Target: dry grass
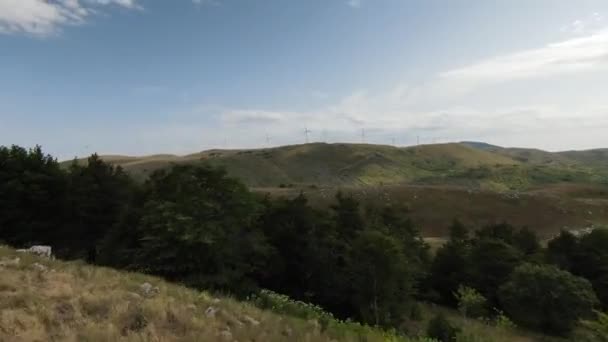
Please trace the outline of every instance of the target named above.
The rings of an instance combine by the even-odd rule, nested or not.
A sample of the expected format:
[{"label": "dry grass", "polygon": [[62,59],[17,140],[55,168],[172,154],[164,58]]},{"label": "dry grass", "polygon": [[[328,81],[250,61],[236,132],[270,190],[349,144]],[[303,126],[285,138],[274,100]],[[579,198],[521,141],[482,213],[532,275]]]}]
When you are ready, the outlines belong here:
[{"label": "dry grass", "polygon": [[[47,341],[89,341],[93,342],[136,341],[310,341],[405,341],[368,328],[357,331],[342,330],[324,331],[316,321],[308,321],[278,315],[229,298],[214,298],[208,294],[165,282],[154,277],[91,266],[78,262],[64,262],[40,259],[36,257],[19,253],[5,247],[0,247],[0,261],[21,257],[18,265],[0,266],[0,341],[20,342]],[[158,288],[158,293],[150,296],[142,292],[141,285],[147,282]],[[41,271],[32,265],[37,262],[46,266],[47,270]]]}]

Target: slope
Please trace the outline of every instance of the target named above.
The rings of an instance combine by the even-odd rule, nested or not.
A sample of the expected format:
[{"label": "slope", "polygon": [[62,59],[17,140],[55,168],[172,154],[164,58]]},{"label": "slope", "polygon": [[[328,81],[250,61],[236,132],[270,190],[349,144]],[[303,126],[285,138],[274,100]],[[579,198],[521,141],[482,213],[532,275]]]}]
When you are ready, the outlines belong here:
[{"label": "slope", "polygon": [[91,266],[78,262],[63,262],[44,259],[16,252],[12,249],[0,246],[0,341],[200,341],[363,341],[378,342],[383,341],[406,342],[411,340],[351,323],[332,321],[322,326],[315,320],[304,320],[276,314],[258,309],[252,305],[227,298],[215,298],[207,293],[189,289],[147,276]]}]

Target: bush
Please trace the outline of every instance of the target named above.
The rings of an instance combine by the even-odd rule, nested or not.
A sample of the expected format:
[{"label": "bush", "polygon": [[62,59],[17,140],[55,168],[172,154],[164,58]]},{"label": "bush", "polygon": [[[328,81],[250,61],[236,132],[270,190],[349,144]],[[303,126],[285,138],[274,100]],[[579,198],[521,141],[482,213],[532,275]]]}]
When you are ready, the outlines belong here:
[{"label": "bush", "polygon": [[429,338],[435,339],[441,342],[451,342],[456,340],[456,338],[460,331],[457,327],[453,326],[449,320],[442,314],[440,313],[431,320],[428,325],[427,330],[427,334]]},{"label": "bush", "polygon": [[470,317],[475,318],[482,317],[486,315],[486,307],[487,303],[486,298],[482,295],[476,290],[472,288],[465,286],[461,285],[458,289],[454,295],[458,302],[458,309],[462,314],[464,318]]},{"label": "bush", "polygon": [[516,269],[508,282],[499,289],[499,299],[505,310],[516,323],[552,334],[564,335],[569,334],[579,320],[590,316],[594,306],[599,303],[590,283],[585,279],[577,277],[566,271],[560,270],[553,266],[525,264]]}]

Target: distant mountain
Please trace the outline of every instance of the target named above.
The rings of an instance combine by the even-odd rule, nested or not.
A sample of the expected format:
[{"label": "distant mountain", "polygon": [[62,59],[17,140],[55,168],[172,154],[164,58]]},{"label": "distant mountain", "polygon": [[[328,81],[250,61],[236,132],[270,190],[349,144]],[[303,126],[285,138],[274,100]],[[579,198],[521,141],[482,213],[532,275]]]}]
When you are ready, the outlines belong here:
[{"label": "distant mountain", "polygon": [[102,157],[124,168],[138,178],[144,178],[155,170],[175,164],[207,162],[211,164],[225,167],[231,175],[240,178],[251,187],[308,186],[344,186],[394,184],[446,184],[494,190],[525,189],[538,185],[568,182],[579,183],[608,183],[608,150],[553,153],[534,149],[506,148],[479,142],[425,145],[401,148],[392,146],[361,144],[332,144],[318,143],[262,149],[240,150],[211,150],[185,156],[159,155],[142,157],[108,156]]}]

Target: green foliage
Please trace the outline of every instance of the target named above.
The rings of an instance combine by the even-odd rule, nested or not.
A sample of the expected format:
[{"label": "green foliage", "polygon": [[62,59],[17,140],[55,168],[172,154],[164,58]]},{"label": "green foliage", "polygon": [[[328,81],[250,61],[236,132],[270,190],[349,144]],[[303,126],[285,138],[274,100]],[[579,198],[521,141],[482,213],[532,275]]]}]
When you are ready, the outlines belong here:
[{"label": "green foliage", "polygon": [[262,243],[250,229],[253,222],[256,205],[252,196],[240,182],[227,177],[223,170],[204,166],[176,166],[168,172],[160,171],[154,174],[147,184],[147,200],[143,209],[139,231],[141,247],[137,253],[134,267],[175,280],[179,280],[195,287],[239,290],[247,288],[251,283],[248,278],[249,272],[255,271],[259,251],[265,248],[258,245]]},{"label": "green foliage", "polygon": [[568,232],[563,232],[557,237],[548,243],[547,254],[547,260],[561,268],[579,276],[586,278],[592,283],[594,290],[601,302],[604,309],[608,308],[608,230],[604,229],[594,229],[591,233],[578,237]]},{"label": "green foliage", "polygon": [[461,313],[465,318],[469,317],[474,318],[479,318],[485,316],[487,313],[487,299],[476,290],[472,288],[465,286],[461,285],[458,289],[454,295],[456,297],[458,304],[458,308]]},{"label": "green foliage", "polygon": [[353,298],[362,320],[372,324],[385,326],[398,323],[404,316],[404,312],[408,300],[413,291],[413,276],[407,271],[407,261],[398,240],[377,231],[362,231],[358,238],[354,240],[352,250],[352,259],[356,260],[350,268],[352,276],[352,285],[354,289]]},{"label": "green foliage", "polygon": [[579,338],[579,340],[583,341],[596,342],[608,342],[608,314],[602,312],[596,311],[596,320],[583,320],[581,323],[585,330]]},{"label": "green foliage", "polygon": [[66,178],[55,159],[43,153],[40,146],[27,150],[18,146],[6,147],[0,146],[0,240],[13,245],[21,247],[37,244],[47,244],[57,242],[60,234],[59,230],[64,224],[66,212],[65,207],[67,191],[67,183]]},{"label": "green foliage", "polygon": [[87,161],[86,165],[82,166],[74,162],[71,166],[68,173],[68,187],[67,206],[69,215],[65,229],[67,238],[55,245],[66,251],[59,254],[71,258],[82,258],[90,262],[96,262],[98,255],[100,243],[112,228],[118,225],[120,220],[127,214],[128,207],[132,199],[134,185],[131,179],[123,171],[120,167],[115,167],[101,160],[95,153]]},{"label": "green foliage", "polygon": [[602,304],[603,309],[608,309],[608,229],[595,229],[590,234],[584,235],[580,238],[577,254],[574,261],[575,267],[572,273],[586,278],[591,282],[596,293]]},{"label": "green foliage", "polygon": [[473,246],[471,254],[471,280],[473,287],[486,297],[491,305],[495,306],[497,302],[496,293],[496,289],[506,281],[511,273],[518,265],[521,261],[520,253],[513,247],[502,241],[493,239],[481,239]]},{"label": "green foliage", "polygon": [[427,332],[427,336],[441,342],[450,342],[455,341],[458,334],[459,334],[460,330],[451,323],[444,315],[440,313],[436,316],[428,323]]},{"label": "green foliage", "polygon": [[438,292],[443,302],[452,305],[456,305],[457,301],[454,295],[460,285],[470,283],[469,269],[470,271],[470,245],[467,239],[468,233],[468,229],[458,221],[455,221],[450,228],[450,241],[438,249],[431,265],[430,280],[433,289]]},{"label": "green foliage", "polygon": [[499,290],[500,301],[506,312],[518,323],[525,326],[554,334],[569,334],[581,318],[589,317],[598,301],[589,282],[552,266],[525,264],[516,269],[508,281]]}]

